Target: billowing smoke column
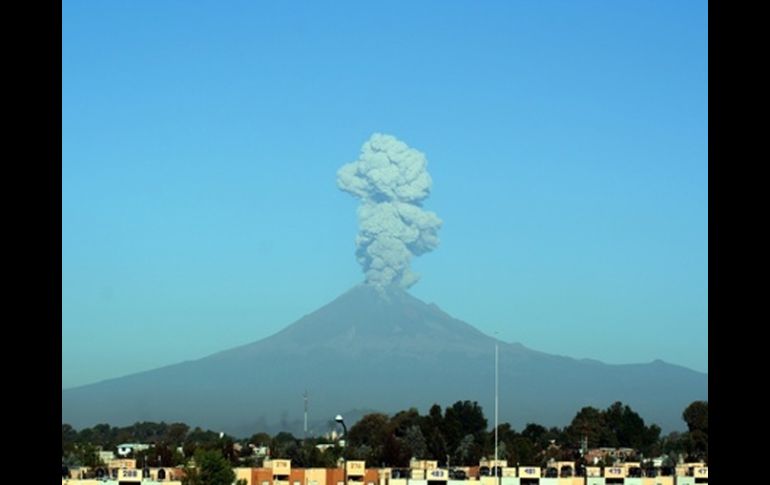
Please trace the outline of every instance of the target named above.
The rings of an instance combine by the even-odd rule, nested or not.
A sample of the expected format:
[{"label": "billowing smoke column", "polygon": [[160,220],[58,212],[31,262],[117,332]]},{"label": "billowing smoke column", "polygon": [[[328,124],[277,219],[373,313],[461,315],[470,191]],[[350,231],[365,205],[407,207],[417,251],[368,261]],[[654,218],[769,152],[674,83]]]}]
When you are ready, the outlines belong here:
[{"label": "billowing smoke column", "polygon": [[356,256],[365,273],[367,283],[381,288],[395,284],[407,289],[416,282],[420,277],[409,269],[412,256],[423,254],[436,248],[439,243],[437,234],[442,222],[435,213],[423,210],[421,206],[423,200],[429,196],[432,180],[426,169],[427,161],[423,154],[390,135],[375,133],[363,145],[359,159],[340,168],[337,174],[338,187],[362,200],[358,210],[359,232],[356,238]]}]

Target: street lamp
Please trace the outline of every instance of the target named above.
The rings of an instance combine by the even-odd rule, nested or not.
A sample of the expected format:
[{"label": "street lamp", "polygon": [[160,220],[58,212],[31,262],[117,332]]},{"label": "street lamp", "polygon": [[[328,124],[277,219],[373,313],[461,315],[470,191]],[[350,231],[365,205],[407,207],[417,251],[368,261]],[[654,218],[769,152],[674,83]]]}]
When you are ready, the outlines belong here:
[{"label": "street lamp", "polygon": [[[341,439],[339,440],[342,447],[346,446],[347,429],[342,416],[339,413],[335,418],[336,422],[342,425],[343,429],[343,436],[345,440]],[[347,479],[346,460],[344,454],[344,449],[342,454],[343,464],[343,473],[344,485],[347,485]]]},{"label": "street lamp", "polygon": [[[347,433],[347,429],[342,416],[338,414],[337,416],[336,414],[335,421],[343,426],[343,435],[346,439]],[[344,447],[345,443],[343,440],[339,440],[341,441],[341,445]]]}]

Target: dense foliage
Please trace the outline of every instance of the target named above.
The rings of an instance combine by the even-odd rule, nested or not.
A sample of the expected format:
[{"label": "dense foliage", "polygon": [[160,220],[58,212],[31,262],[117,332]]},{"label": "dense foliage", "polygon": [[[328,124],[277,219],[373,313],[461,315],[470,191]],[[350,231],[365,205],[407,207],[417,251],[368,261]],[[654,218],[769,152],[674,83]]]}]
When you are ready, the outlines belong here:
[{"label": "dense foliage", "polygon": [[[254,455],[254,447],[268,446],[272,456],[291,459],[294,467],[334,467],[340,457],[365,460],[370,466],[407,467],[411,458],[437,460],[441,466],[478,464],[481,457],[494,457],[494,429],[490,430],[482,409],[476,402],[459,401],[444,409],[434,404],[424,416],[413,407],[390,416],[380,413],[367,414],[349,429],[345,448],[322,437],[300,439],[287,432],[280,432],[274,436],[261,432],[240,440],[208,430],[192,429],[182,423],[158,423],[144,422],[120,428],[103,424],[77,431],[67,424],[62,424],[62,462],[67,465],[98,466],[98,449],[113,450],[121,443],[148,443],[153,445],[151,450],[136,452],[137,466],[174,466],[188,464],[192,457],[196,463],[207,463],[213,470],[224,465],[260,466],[262,457]],[[680,459],[708,461],[708,402],[696,400],[682,412],[689,431],[661,437],[661,430],[656,424],[646,425],[643,419],[627,405],[617,402],[603,410],[587,407],[579,410],[566,428],[546,427],[531,422],[518,432],[507,423],[498,425],[498,456],[512,464],[543,464],[551,459],[581,462],[585,447],[631,447],[639,454],[636,458],[668,455],[671,462]],[[194,484],[201,469],[191,472],[189,483]],[[316,445],[329,443],[323,451]]]},{"label": "dense foliage", "polygon": [[235,479],[235,475],[229,462],[218,450],[208,450],[200,449],[195,452],[194,457],[194,467],[189,465],[185,467],[185,476],[183,480],[183,485],[231,485]]}]

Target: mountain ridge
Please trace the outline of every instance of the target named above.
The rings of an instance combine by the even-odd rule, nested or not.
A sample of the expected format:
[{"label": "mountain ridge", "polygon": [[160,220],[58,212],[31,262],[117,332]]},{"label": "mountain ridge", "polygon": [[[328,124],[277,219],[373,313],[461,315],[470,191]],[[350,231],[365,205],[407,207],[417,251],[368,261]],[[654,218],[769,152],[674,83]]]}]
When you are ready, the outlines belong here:
[{"label": "mountain ridge", "polygon": [[[270,336],[194,360],[190,360],[62,391],[62,419],[77,427],[106,421],[115,424],[146,420],[172,420],[231,431],[246,431],[247,423],[262,422],[268,426],[294,421],[302,412],[301,394],[306,388],[313,397],[313,413],[332,416],[345,409],[376,409],[386,412],[438,403],[445,406],[459,400],[476,400],[487,410],[492,406],[494,338],[447,313],[435,304],[428,304],[401,289],[357,286]],[[666,429],[682,429],[681,412],[692,400],[707,399],[707,374],[657,360],[651,363],[611,365],[595,360],[555,355],[531,349],[519,343],[499,342],[500,368],[501,418],[516,426],[532,421],[547,425],[565,425],[584,404],[602,408],[618,400],[630,405],[646,419]]]}]

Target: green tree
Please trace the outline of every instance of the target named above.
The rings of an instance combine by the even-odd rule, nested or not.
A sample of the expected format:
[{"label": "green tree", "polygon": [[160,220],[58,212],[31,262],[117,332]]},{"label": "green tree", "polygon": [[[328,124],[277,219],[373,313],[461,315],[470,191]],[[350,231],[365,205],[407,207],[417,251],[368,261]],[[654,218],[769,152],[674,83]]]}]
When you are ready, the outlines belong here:
[{"label": "green tree", "polygon": [[[497,428],[498,434],[498,457],[501,459],[510,459],[513,448],[512,443],[518,436],[509,423],[500,423]],[[489,457],[494,457],[495,432],[494,428],[485,435],[483,450],[483,455]]]},{"label": "green tree", "polygon": [[498,446],[498,451],[497,455],[500,460],[507,460],[508,458],[508,446],[507,446],[505,441],[499,441]]},{"label": "green tree", "polygon": [[339,458],[342,456],[343,448],[335,444],[335,446],[329,448],[315,456],[319,458],[321,462],[317,462],[312,466],[323,468],[336,468],[338,463]]},{"label": "green tree", "polygon": [[[472,402],[467,401],[458,401],[446,409],[444,415],[442,433],[446,440],[447,448],[456,452],[460,448],[461,441],[465,440],[467,435],[472,435],[474,442],[479,450],[473,454],[480,454],[480,446],[484,441],[487,428],[487,422],[482,409],[476,401]],[[463,449],[468,448],[466,442]]]},{"label": "green tree", "polygon": [[263,432],[259,432],[251,436],[248,441],[256,446],[269,446],[272,440],[271,436],[268,434]]},{"label": "green tree", "polygon": [[74,460],[77,464],[91,468],[99,467],[104,465],[98,454],[98,448],[94,445],[87,443],[78,446],[75,451],[75,458]]},{"label": "green tree", "polygon": [[598,409],[591,407],[583,407],[575,416],[569,426],[565,429],[566,441],[572,446],[580,447],[583,439],[586,438],[588,447],[591,448],[597,447],[606,433],[606,426],[604,420],[603,413]]},{"label": "green tree", "polygon": [[393,431],[386,436],[383,448],[383,462],[386,466],[397,467],[403,467],[408,466],[408,459],[402,451],[402,447],[401,440],[394,435]]},{"label": "green tree", "polygon": [[443,419],[441,407],[437,404],[433,404],[429,410],[426,420],[430,425],[432,427],[440,429],[443,423]]},{"label": "green tree", "polygon": [[[509,423],[502,423],[498,425],[498,442],[505,442],[510,444],[517,436],[517,433],[512,428]],[[490,438],[493,442],[494,438],[494,429],[490,433]]]},{"label": "green tree", "polygon": [[681,442],[683,451],[685,451],[689,460],[704,460],[708,462],[708,401],[694,401],[684,409],[682,416],[688,427],[688,431],[683,437]]},{"label": "green tree", "polygon": [[185,477],[183,481],[183,485],[231,485],[235,479],[235,475],[227,459],[217,450],[198,450],[194,456],[195,467],[187,466],[185,469]]},{"label": "green tree", "polygon": [[404,438],[404,444],[406,449],[410,456],[419,459],[426,459],[428,452],[427,444],[420,427],[416,425],[413,425],[407,429]]},{"label": "green tree", "polygon": [[478,460],[474,459],[474,437],[472,434],[468,434],[462,438],[456,449],[453,457],[456,463],[463,465],[471,465],[478,462]]},{"label": "green tree", "polygon": [[622,446],[634,448],[648,455],[653,447],[660,438],[660,428],[656,425],[646,427],[643,419],[627,405],[624,405],[620,402],[614,402],[603,414],[603,419],[605,426],[605,432],[599,444],[605,446],[617,447]]},{"label": "green tree", "polygon": [[541,450],[547,447],[548,443],[548,429],[541,425],[534,423],[528,423],[523,430],[521,434],[524,438],[528,439],[536,448]]},{"label": "green tree", "polygon": [[703,431],[696,429],[696,430],[686,433],[683,440],[683,448],[686,453],[688,461],[694,461],[703,460],[708,461],[708,436]]},{"label": "green tree", "polygon": [[383,461],[383,447],[391,428],[390,421],[387,415],[380,413],[372,413],[364,416],[350,428],[347,438],[349,447],[360,449],[359,455],[370,464],[375,464],[380,465]]},{"label": "green tree", "polygon": [[427,416],[422,420],[422,427],[424,436],[425,436],[428,449],[428,455],[431,459],[438,460],[441,466],[446,466],[446,458],[449,453],[445,437],[442,431],[444,426],[442,410],[438,404],[433,404],[430,409]]},{"label": "green tree", "polygon": [[407,410],[397,412],[390,420],[389,425],[390,429],[394,432],[397,437],[402,438],[406,436],[407,430],[413,426],[419,426],[423,420],[420,415],[418,410],[415,408],[411,408]]},{"label": "green tree", "polygon": [[438,461],[442,467],[447,465],[446,464],[447,455],[449,455],[446,441],[439,428],[432,428],[427,437],[426,436],[426,441],[428,448],[428,456],[432,459]]},{"label": "green tree", "polygon": [[512,441],[509,453],[509,464],[534,465],[536,462],[537,451],[531,440],[523,436],[519,436]]},{"label": "green tree", "polygon": [[684,445],[682,433],[673,431],[666,436],[660,439],[660,450],[662,454],[670,455],[671,454],[676,454],[684,452]]},{"label": "green tree", "polygon": [[292,433],[286,432],[279,432],[272,438],[270,445],[271,455],[277,458],[286,458],[291,459],[292,455],[296,455],[299,447],[298,440]]},{"label": "green tree", "polygon": [[137,461],[137,467],[144,467],[145,463],[149,467],[171,467],[179,465],[184,462],[184,458],[176,449],[176,447],[170,446],[168,443],[162,442],[157,444],[149,449],[140,451],[134,453],[134,457]]},{"label": "green tree", "polygon": [[694,401],[684,409],[682,416],[687,425],[690,432],[696,431],[701,431],[708,435],[708,401]]},{"label": "green tree", "polygon": [[164,441],[170,444],[175,447],[180,445],[184,442],[187,435],[189,431],[189,426],[183,423],[171,423],[168,427],[162,439]]},{"label": "green tree", "polygon": [[183,445],[184,455],[187,457],[193,456],[198,449],[220,449],[222,443],[219,435],[220,434],[209,430],[205,431],[199,427],[197,427],[188,434]]},{"label": "green tree", "polygon": [[78,434],[71,425],[67,424],[62,424],[62,459],[71,456],[74,452]]}]

